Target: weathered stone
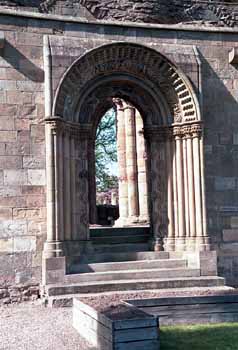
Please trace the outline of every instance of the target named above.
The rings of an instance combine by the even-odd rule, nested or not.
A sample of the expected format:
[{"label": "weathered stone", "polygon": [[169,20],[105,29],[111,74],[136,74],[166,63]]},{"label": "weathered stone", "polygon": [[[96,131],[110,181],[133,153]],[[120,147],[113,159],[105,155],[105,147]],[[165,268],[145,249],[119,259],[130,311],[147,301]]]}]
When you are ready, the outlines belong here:
[{"label": "weathered stone", "polygon": [[37,169],[31,170],[32,169],[28,170],[28,184],[34,186],[44,186],[46,184],[45,171],[46,170],[35,170]]},{"label": "weathered stone", "polygon": [[4,184],[7,185],[27,185],[28,183],[27,171],[22,169],[20,170],[4,170]]},{"label": "weathered stone", "polygon": [[238,241],[238,229],[226,229],[224,230],[223,231],[223,240],[226,242],[234,241]]},{"label": "weathered stone", "polygon": [[218,191],[224,191],[231,190],[235,190],[236,186],[236,179],[232,177],[220,177],[216,176],[215,179],[215,189]]},{"label": "weathered stone", "polygon": [[14,252],[31,252],[36,250],[36,238],[33,236],[27,236],[29,237],[24,237],[20,238],[16,237],[14,239]]}]

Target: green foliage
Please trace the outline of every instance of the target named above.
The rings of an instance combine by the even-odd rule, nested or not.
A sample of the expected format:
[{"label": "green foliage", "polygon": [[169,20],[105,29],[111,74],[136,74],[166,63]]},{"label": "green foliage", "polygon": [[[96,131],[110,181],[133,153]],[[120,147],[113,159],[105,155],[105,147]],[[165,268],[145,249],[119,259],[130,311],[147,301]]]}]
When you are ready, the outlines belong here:
[{"label": "green foliage", "polygon": [[238,350],[238,323],[226,323],[222,324],[207,324],[203,325],[181,326],[165,327],[161,327],[160,337],[161,341],[161,350],[229,350]]},{"label": "green foliage", "polygon": [[96,162],[96,182],[98,191],[106,191],[110,189],[114,188],[118,186],[118,180],[117,176],[110,173],[110,169],[117,161],[117,155],[116,132],[116,115],[114,110],[110,109],[102,118],[98,126],[96,134],[95,154]]}]

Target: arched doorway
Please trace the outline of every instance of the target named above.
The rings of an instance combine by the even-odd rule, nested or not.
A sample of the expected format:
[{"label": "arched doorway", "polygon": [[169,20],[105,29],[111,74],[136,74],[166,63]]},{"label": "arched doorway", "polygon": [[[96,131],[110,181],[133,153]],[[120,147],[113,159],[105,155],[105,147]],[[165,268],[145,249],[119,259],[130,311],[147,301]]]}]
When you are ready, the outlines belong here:
[{"label": "arched doorway", "polygon": [[190,250],[204,250],[210,248],[206,228],[206,213],[203,168],[203,128],[198,101],[189,80],[165,57],[156,51],[140,45],[127,43],[115,43],[94,49],[73,63],[61,80],[54,100],[53,115],[46,119],[47,169],[47,239],[44,249],[45,256],[52,257],[70,253],[74,250],[86,250],[90,248],[89,221],[95,215],[92,209],[95,202],[95,185],[93,169],[94,159],[93,137],[98,120],[112,105],[114,99],[121,99],[134,105],[143,118],[144,132],[148,147],[149,209],[152,238],[151,248],[155,250],[179,251]]}]

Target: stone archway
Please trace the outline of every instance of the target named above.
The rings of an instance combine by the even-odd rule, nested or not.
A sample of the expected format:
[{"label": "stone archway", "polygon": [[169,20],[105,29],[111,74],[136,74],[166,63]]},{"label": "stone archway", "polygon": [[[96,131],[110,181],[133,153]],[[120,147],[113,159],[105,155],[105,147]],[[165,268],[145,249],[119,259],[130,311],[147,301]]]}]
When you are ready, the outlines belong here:
[{"label": "stone archway", "polygon": [[130,102],[138,109],[144,120],[144,134],[149,146],[150,162],[150,217],[153,236],[152,248],[156,250],[163,249],[170,251],[201,250],[210,248],[206,227],[206,213],[203,168],[203,129],[198,100],[187,77],[165,57],[158,52],[143,46],[127,43],[115,43],[96,48],[74,62],[62,78],[55,96],[52,116],[46,117],[47,201],[47,239],[44,249],[45,256],[50,257],[71,254],[73,249],[90,249],[89,222],[89,204],[93,199],[91,194],[93,185],[91,173],[93,134],[99,119],[111,104],[112,98],[121,98]]}]

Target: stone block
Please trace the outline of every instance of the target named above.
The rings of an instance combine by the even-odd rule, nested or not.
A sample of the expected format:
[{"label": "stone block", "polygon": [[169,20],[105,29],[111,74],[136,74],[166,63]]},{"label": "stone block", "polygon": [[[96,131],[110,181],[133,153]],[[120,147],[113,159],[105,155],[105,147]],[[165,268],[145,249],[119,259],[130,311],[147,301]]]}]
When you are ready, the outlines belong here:
[{"label": "stone block", "polygon": [[36,251],[36,237],[32,236],[28,236],[26,237],[14,237],[14,252],[31,252]]},{"label": "stone block", "polygon": [[[39,208],[30,209],[26,208],[13,208],[13,218],[16,219],[24,219],[39,218],[41,214],[41,209]],[[29,227],[29,224],[28,225]]]},{"label": "stone block", "polygon": [[26,142],[19,142],[19,141],[16,143],[6,143],[5,146],[5,154],[8,155],[26,155],[30,154],[30,144]]},{"label": "stone block", "polygon": [[237,228],[238,230],[238,216],[232,216],[230,219],[231,228]]},{"label": "stone block", "polygon": [[44,157],[30,156],[26,156],[24,157],[23,158],[23,168],[34,169],[43,169],[45,166],[45,159]]},{"label": "stone block", "polygon": [[5,130],[14,130],[15,127],[14,122],[14,118],[11,116],[1,116],[0,121],[0,130],[4,131]]},{"label": "stone block", "polygon": [[5,142],[9,143],[10,142],[16,142],[17,140],[17,132],[15,131],[10,131],[2,130],[4,131],[0,131],[0,138],[1,142]]},{"label": "stone block", "polygon": [[0,107],[0,116],[9,116],[13,117],[16,116],[17,112],[17,106],[9,104],[1,104]]},{"label": "stone block", "polygon": [[12,219],[12,208],[7,208],[1,207],[0,210],[0,220],[7,219],[7,220]]},{"label": "stone block", "polygon": [[22,168],[22,156],[0,156],[0,168],[5,169],[17,169]]},{"label": "stone block", "polygon": [[0,253],[13,253],[13,238],[9,238],[7,239],[0,239]]},{"label": "stone block", "polygon": [[25,220],[6,220],[0,222],[0,238],[9,238],[14,237],[27,235],[27,221]]},{"label": "stone block", "polygon": [[33,94],[32,92],[28,92],[12,91],[6,91],[6,101],[8,104],[12,104],[21,105],[30,104],[30,106],[33,102]]},{"label": "stone block", "polygon": [[42,207],[46,206],[46,196],[44,195],[30,195],[25,197],[27,205],[27,207]]},{"label": "stone block", "polygon": [[238,133],[233,133],[233,143],[234,145],[238,145]]},{"label": "stone block", "polygon": [[224,229],[223,232],[223,238],[224,242],[237,241],[238,241],[238,228],[236,229]]},{"label": "stone block", "polygon": [[46,184],[46,179],[45,170],[39,169],[32,169],[28,170],[28,183],[29,185],[38,186],[45,186]]},{"label": "stone block", "polygon": [[0,197],[5,198],[10,197],[14,197],[21,196],[22,194],[21,188],[18,186],[2,186],[1,184],[0,189]]},{"label": "stone block", "polygon": [[216,176],[215,179],[215,188],[217,191],[221,191],[234,190],[236,189],[236,178],[234,177],[222,177]]},{"label": "stone block", "polygon": [[31,128],[31,138],[37,142],[41,142],[45,140],[45,129],[44,125],[32,125]]},{"label": "stone block", "polygon": [[28,183],[27,170],[26,170],[20,169],[22,170],[4,170],[4,184],[7,185],[27,185]]}]

